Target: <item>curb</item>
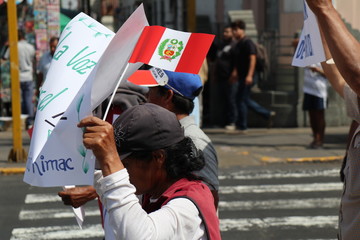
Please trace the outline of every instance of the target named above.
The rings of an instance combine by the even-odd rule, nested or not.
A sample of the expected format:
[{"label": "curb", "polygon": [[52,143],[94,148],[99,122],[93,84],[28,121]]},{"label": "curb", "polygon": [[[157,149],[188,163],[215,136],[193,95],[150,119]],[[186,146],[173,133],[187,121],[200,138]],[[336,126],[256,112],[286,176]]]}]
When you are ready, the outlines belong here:
[{"label": "curb", "polygon": [[316,157],[298,158],[287,158],[286,161],[289,162],[325,162],[338,161],[342,161],[344,157],[345,156],[329,156],[327,157]]},{"label": "curb", "polygon": [[0,168],[0,173],[4,175],[17,174],[23,174],[25,172],[25,168]]},{"label": "curb", "polygon": [[336,156],[318,157],[313,157],[295,158],[281,158],[271,157],[263,156],[265,157],[261,157],[261,161],[269,163],[280,162],[296,163],[303,162],[325,162],[342,161],[344,157],[345,156]]}]

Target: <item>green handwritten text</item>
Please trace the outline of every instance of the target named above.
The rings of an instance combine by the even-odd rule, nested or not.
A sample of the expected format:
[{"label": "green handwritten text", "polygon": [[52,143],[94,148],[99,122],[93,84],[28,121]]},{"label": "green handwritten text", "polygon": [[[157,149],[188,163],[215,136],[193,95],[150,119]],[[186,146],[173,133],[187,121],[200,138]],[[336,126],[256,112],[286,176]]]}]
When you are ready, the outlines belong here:
[{"label": "green handwritten text", "polygon": [[89,47],[87,46],[84,48],[75,55],[67,64],[67,66],[71,66],[73,65],[72,69],[76,71],[76,72],[80,74],[84,74],[87,72],[84,70],[93,68],[96,64],[96,62],[89,59],[84,59],[87,57],[97,52],[95,51],[91,52],[85,55],[81,56]]},{"label": "green handwritten text", "polygon": [[41,98],[44,93],[46,93],[46,91],[41,91],[39,98],[38,110],[40,111],[44,110],[47,105],[49,104],[59,96],[63,93],[69,89],[67,88],[65,88],[58,93],[56,95],[52,94],[53,93],[48,94],[42,98]]}]

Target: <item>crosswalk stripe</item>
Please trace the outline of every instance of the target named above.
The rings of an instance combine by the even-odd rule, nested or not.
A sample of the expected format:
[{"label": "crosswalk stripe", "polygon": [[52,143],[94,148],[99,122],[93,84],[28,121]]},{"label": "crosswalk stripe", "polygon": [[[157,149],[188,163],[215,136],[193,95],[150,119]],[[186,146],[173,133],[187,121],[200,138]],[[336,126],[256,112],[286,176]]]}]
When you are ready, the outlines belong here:
[{"label": "crosswalk stripe", "polygon": [[[283,199],[277,199],[272,197],[260,200],[246,201],[219,201],[220,221],[220,230],[223,232],[240,231],[253,231],[257,229],[275,228],[284,229],[304,227],[305,228],[326,228],[337,229],[338,217],[331,215],[334,213],[324,209],[331,209],[338,208],[340,202],[340,198],[332,197],[307,198],[304,196],[299,199],[293,193],[311,192],[340,191],[343,187],[342,183],[330,178],[336,178],[339,173],[337,169],[325,170],[310,170],[289,171],[283,170],[267,171],[251,171],[243,170],[226,175],[219,176],[220,180],[228,180],[224,186],[220,186],[219,194],[229,196],[225,198],[235,199],[230,195],[234,195],[246,193],[250,194],[265,193],[291,193],[288,200],[284,194],[279,195]],[[13,228],[11,240],[25,239],[32,240],[76,239],[99,238],[104,236],[103,230],[101,224],[86,225],[81,230],[77,225],[59,226],[43,226],[24,228]],[[71,208],[53,208],[34,210],[30,210],[30,204],[61,202],[61,198],[55,193],[47,194],[28,194],[25,199],[27,207],[19,212],[19,220],[30,220],[53,219],[74,218]],[[243,215],[240,211],[253,211],[270,210],[290,210],[281,212],[289,216],[268,215],[263,218],[256,218],[258,215],[254,218],[235,218]],[[331,214],[328,216],[292,216],[291,210],[298,210],[305,209],[322,209],[324,215]],[[100,212],[96,206],[87,206],[85,209],[85,216],[99,216]],[[284,182],[287,184],[262,184],[268,182],[268,179],[279,179],[275,182]],[[300,182],[305,178],[305,183],[298,183],[289,184],[287,178],[295,181]],[[311,178],[320,178],[324,176],[324,179],[318,182],[314,182]],[[233,218],[234,214],[228,211],[234,211],[240,213]],[[223,212],[225,219],[220,218]],[[246,185],[248,180],[252,185]],[[93,222],[95,218],[89,218]],[[325,182],[326,178],[331,181]],[[247,217],[249,212],[245,212]]]},{"label": "crosswalk stripe", "polygon": [[335,208],[339,206],[340,202],[340,198],[310,198],[306,199],[286,199],[276,200],[254,201],[219,201],[219,211],[230,210],[232,211],[237,210],[247,210],[264,209],[262,210],[269,209],[308,209],[315,208],[313,209],[326,208]]},{"label": "crosswalk stripe", "polygon": [[326,227],[331,228],[336,228],[338,223],[338,216],[290,216],[288,217],[280,217],[256,218],[232,219],[220,219],[220,230],[225,232],[226,231],[248,231],[255,228],[260,228],[279,227],[283,228],[290,227],[301,227],[324,228]]},{"label": "crosswalk stripe", "polygon": [[[71,208],[70,207],[67,209],[51,209],[31,210],[21,210],[19,214],[19,219],[21,220],[25,220],[46,219],[67,218],[74,218],[74,214]],[[88,216],[100,216],[100,213],[99,208],[95,207],[87,207],[89,208],[85,208],[85,217]]]},{"label": "crosswalk stripe", "polygon": [[93,225],[87,225],[83,226],[83,229],[79,229],[79,227],[75,225],[69,226],[57,226],[41,227],[21,228],[17,228],[13,229],[12,234],[11,240],[25,240],[23,239],[32,240],[48,240],[71,239],[82,239],[98,237],[104,237],[104,232],[102,228],[101,224],[95,224]]},{"label": "crosswalk stripe", "polygon": [[330,169],[332,170],[314,170],[304,171],[294,172],[280,171],[272,172],[268,171],[262,172],[240,171],[226,175],[219,175],[219,180],[223,180],[230,179],[239,180],[262,179],[270,179],[293,178],[297,178],[320,177],[338,177],[339,175],[339,170],[335,169]]},{"label": "crosswalk stripe", "polygon": [[224,194],[245,193],[262,193],[269,192],[267,193],[288,192],[307,192],[330,191],[337,191],[341,190],[343,185],[339,181],[334,183],[319,183],[297,184],[289,184],[267,185],[249,185],[243,186],[245,185],[235,186],[220,186],[219,191],[220,194]]},{"label": "crosswalk stripe", "polygon": [[61,200],[61,199],[58,195],[54,194],[27,194],[25,199],[25,203],[28,204],[38,203],[53,202],[60,202]]}]

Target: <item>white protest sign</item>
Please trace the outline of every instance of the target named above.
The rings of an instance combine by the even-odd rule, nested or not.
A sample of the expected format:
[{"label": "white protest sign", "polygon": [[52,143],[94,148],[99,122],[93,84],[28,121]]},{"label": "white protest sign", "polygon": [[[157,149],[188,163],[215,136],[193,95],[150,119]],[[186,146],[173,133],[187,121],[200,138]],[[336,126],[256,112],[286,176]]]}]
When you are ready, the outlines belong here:
[{"label": "white protest sign", "polygon": [[40,91],[39,99],[34,127],[27,163],[27,169],[31,168],[31,164],[37,159],[48,138],[59,121],[67,121],[63,114],[66,110],[102,55],[111,40],[115,34],[111,31],[84,13],[80,13],[73,19],[68,24],[60,37],[58,45],[52,61],[45,81]]},{"label": "white protest sign", "polygon": [[321,37],[316,17],[307,4],[304,0],[304,24],[300,39],[296,50],[293,59],[292,64],[293,66],[304,67],[324,61],[325,61],[325,55],[322,44]]},{"label": "white protest sign", "polygon": [[[83,131],[77,127],[77,123],[83,118],[92,114],[92,110],[108,97],[116,85],[127,64],[133,49],[144,27],[148,24],[142,4],[129,18],[120,29],[107,47],[94,69],[78,92],[74,94],[75,96],[62,116],[65,120],[58,122],[38,155],[28,160],[24,181],[32,185],[49,187],[53,186],[76,185],[93,185],[93,178],[95,160],[91,151],[87,151],[83,145],[82,140]],[[124,78],[127,78],[143,64],[139,63],[130,65]],[[68,71],[67,67],[63,65],[62,71]],[[83,39],[84,35],[79,38]],[[58,106],[54,103],[55,108]],[[72,81],[76,81],[75,77]]]}]

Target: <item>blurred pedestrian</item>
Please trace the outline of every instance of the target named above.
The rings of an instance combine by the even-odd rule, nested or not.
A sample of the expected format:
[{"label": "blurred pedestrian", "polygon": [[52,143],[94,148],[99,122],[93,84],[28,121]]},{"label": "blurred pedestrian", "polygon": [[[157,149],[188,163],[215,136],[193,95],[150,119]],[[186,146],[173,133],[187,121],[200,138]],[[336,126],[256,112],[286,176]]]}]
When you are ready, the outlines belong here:
[{"label": "blurred pedestrian", "polygon": [[163,86],[155,86],[149,87],[148,98],[148,102],[161,106],[174,113],[179,121],[185,132],[185,136],[190,137],[194,143],[196,147],[204,153],[205,167],[198,172],[196,174],[202,177],[212,192],[214,199],[214,204],[217,208],[219,199],[218,194],[219,185],[218,174],[218,161],[216,151],[210,139],[200,128],[196,123],[194,118],[190,115],[194,108],[194,100],[200,93],[202,89],[202,83],[199,76],[195,74],[174,72],[163,70],[168,79],[167,83]]},{"label": "blurred pedestrian", "polygon": [[324,137],[326,124],[325,117],[325,110],[327,106],[327,94],[328,83],[323,70],[319,62],[318,64],[314,64],[304,69],[304,82],[303,89],[304,93],[303,106],[303,110],[309,113],[310,126],[312,130],[313,136],[313,140],[308,147],[315,149],[322,148],[323,146]]},{"label": "blurred pedestrian", "polygon": [[43,83],[46,78],[47,73],[50,67],[50,64],[54,55],[59,39],[58,37],[51,37],[49,41],[49,50],[44,53],[40,59],[37,69],[37,76],[36,89],[39,90]]},{"label": "blurred pedestrian", "polygon": [[[35,52],[35,48],[25,40],[25,34],[22,30],[18,30],[18,47],[19,69],[19,73],[21,93],[21,113],[28,115],[25,122],[27,130],[33,125],[34,117],[34,105],[33,101],[34,93],[34,80],[33,76],[34,70]],[[10,55],[8,48],[4,56],[5,59],[9,59]]]},{"label": "blurred pedestrian", "polygon": [[[114,130],[111,124],[94,117],[85,118],[77,125],[86,129],[83,139],[84,144],[87,148],[92,150],[101,168],[101,172],[96,172],[95,187],[105,206],[109,211],[110,223],[117,239],[211,239],[216,240],[221,239],[219,228],[219,224],[214,205],[208,203],[213,198],[208,188],[191,173],[204,167],[204,160],[201,153],[196,148],[190,138],[184,136],[184,132],[175,115],[162,107],[148,103],[147,104],[134,106],[123,113],[114,123]],[[136,195],[143,195],[140,203]]]},{"label": "blurred pedestrian", "polygon": [[323,68],[329,80],[337,92],[344,97],[348,115],[356,122],[352,124],[346,156],[341,172],[344,178],[344,190],[342,194],[339,215],[339,232],[338,239],[344,240],[353,239],[359,239],[360,205],[360,176],[358,160],[360,154],[359,141],[360,127],[359,129],[360,117],[360,106],[359,102],[360,90],[360,44],[352,35],[348,30],[341,17],[332,4],[332,0],[306,0],[309,6],[316,16],[319,26],[322,31],[324,39],[324,49],[328,56],[332,56],[337,68],[333,66],[323,63]]},{"label": "blurred pedestrian", "polygon": [[239,20],[232,23],[231,26],[233,35],[237,42],[232,51],[232,55],[234,63],[234,68],[231,75],[229,83],[230,84],[229,91],[230,106],[229,117],[229,122],[225,129],[233,131],[238,127],[240,130],[245,131],[248,127],[247,121],[248,115],[248,108],[249,108],[270,122],[268,124],[270,127],[272,119],[275,115],[275,112],[268,110],[250,98],[251,88],[258,82],[258,74],[255,69],[256,65],[256,55],[257,53],[256,46],[252,40],[245,35],[246,26],[245,21]]},{"label": "blurred pedestrian", "polygon": [[8,47],[8,43],[7,43],[1,48],[0,49],[0,57],[1,55],[0,62],[0,116],[11,116],[11,87],[10,68],[10,63],[9,61],[4,59],[4,55]]},{"label": "blurred pedestrian", "polygon": [[231,52],[232,47],[235,45],[236,41],[234,40],[231,27],[229,25],[224,27],[221,38],[216,41],[213,48],[216,50],[215,54],[215,80],[214,84],[216,88],[214,92],[216,92],[218,107],[220,111],[222,121],[221,123],[224,127],[227,123],[227,116],[229,111],[230,101],[228,93],[229,84],[229,80],[233,69],[233,64]]}]

